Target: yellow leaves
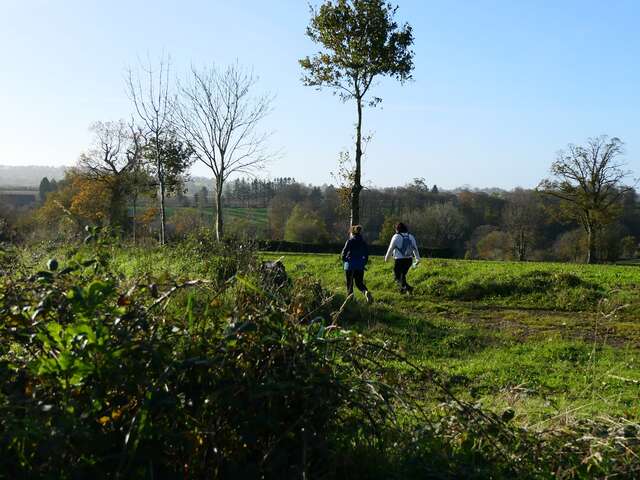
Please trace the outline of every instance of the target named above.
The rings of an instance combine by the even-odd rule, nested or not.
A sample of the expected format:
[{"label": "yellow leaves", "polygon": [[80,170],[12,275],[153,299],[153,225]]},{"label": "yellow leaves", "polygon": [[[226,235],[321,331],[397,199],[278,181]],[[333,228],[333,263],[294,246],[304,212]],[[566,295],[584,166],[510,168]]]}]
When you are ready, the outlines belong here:
[{"label": "yellow leaves", "polygon": [[97,421],[103,426],[105,426],[114,421],[116,421],[120,419],[123,413],[123,409],[121,408],[115,408],[110,414],[110,416],[106,415],[101,416]]},{"label": "yellow leaves", "polygon": [[121,409],[114,409],[111,414],[111,418],[115,421],[116,421],[122,416],[123,410]]}]

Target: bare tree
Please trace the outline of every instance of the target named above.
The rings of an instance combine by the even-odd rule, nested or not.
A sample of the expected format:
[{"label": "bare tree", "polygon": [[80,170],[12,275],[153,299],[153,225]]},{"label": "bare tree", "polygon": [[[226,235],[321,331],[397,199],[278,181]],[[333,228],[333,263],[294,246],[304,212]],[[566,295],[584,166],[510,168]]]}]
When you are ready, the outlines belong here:
[{"label": "bare tree", "polygon": [[518,261],[524,261],[531,246],[535,239],[535,235],[541,219],[541,207],[535,193],[529,190],[517,189],[507,195],[506,199],[507,203],[503,211],[502,218],[504,227],[510,237],[515,257]]},{"label": "bare tree", "polygon": [[133,128],[126,124],[123,120],[112,122],[94,122],[90,128],[94,135],[93,145],[88,151],[81,154],[79,161],[79,165],[85,173],[94,179],[105,183],[109,189],[110,197],[109,221],[111,225],[124,227],[126,220],[126,200],[129,184],[128,177],[140,160],[139,138]]},{"label": "bare tree", "polygon": [[605,135],[588,139],[584,146],[568,145],[567,151],[560,151],[550,170],[553,177],[542,181],[537,188],[542,192],[560,199],[561,214],[580,223],[587,236],[587,263],[596,263],[596,237],[599,229],[614,219],[619,211],[619,199],[632,188],[621,184],[632,173],[624,169],[625,163],[617,159],[623,154],[623,142],[617,137],[610,138]]},{"label": "bare tree", "polygon": [[170,59],[162,57],[155,69],[149,60],[145,66],[140,62],[136,70],[128,69],[126,81],[128,93],[144,128],[147,141],[146,149],[150,153],[149,157],[154,164],[154,170],[156,177],[160,207],[160,242],[163,246],[166,242],[166,213],[165,206],[166,188],[163,148],[171,134],[171,122],[173,103],[170,81]]},{"label": "bare tree", "polygon": [[267,133],[258,132],[258,124],[271,110],[272,97],[266,94],[252,96],[258,78],[251,73],[234,63],[222,71],[213,66],[199,70],[192,67],[189,81],[181,85],[175,111],[176,128],[184,142],[190,147],[196,159],[209,168],[213,174],[216,206],[216,234],[218,241],[222,238],[224,229],[222,192],[226,180],[235,173],[253,174],[258,169],[263,167],[269,156],[266,150]]}]

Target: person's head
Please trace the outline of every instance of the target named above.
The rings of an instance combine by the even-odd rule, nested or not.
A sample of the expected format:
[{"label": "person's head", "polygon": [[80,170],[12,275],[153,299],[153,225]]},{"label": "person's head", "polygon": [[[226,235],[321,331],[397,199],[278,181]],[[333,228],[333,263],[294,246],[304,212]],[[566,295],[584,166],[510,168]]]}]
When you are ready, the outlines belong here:
[{"label": "person's head", "polygon": [[397,233],[406,233],[408,232],[408,228],[407,227],[404,223],[400,222],[396,224],[395,229]]},{"label": "person's head", "polygon": [[350,228],[350,234],[354,236],[359,235],[361,235],[362,231],[362,226],[360,225],[355,225]]}]

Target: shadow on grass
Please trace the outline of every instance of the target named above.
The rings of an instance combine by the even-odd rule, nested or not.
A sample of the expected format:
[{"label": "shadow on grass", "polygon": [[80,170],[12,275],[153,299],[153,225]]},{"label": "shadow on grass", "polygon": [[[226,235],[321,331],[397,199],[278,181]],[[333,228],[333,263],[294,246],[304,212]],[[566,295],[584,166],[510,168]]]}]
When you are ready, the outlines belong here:
[{"label": "shadow on grass", "polygon": [[[442,317],[434,312],[417,313],[413,311],[382,303],[366,304],[353,298],[346,302],[338,320],[341,325],[374,335],[381,339],[390,341],[399,346],[411,357],[419,361],[432,361],[441,358],[463,358],[499,344],[502,340],[496,333],[475,325],[471,325]],[[337,295],[335,300],[337,305],[343,305],[346,299],[345,295]]]}]

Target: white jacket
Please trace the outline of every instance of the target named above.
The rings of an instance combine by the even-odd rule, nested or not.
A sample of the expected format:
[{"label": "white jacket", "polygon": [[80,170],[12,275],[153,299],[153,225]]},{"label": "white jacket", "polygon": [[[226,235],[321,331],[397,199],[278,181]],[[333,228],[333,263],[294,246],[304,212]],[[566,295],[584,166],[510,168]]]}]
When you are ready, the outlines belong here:
[{"label": "white jacket", "polygon": [[[400,234],[396,233],[392,238],[390,242],[388,250],[385,256],[385,261],[387,261],[392,255],[394,259],[412,258],[414,255],[417,261],[420,261],[420,256],[415,238],[412,234],[408,233]],[[408,236],[411,241],[411,246],[408,251],[406,255],[401,251],[403,242],[403,235]]]}]

